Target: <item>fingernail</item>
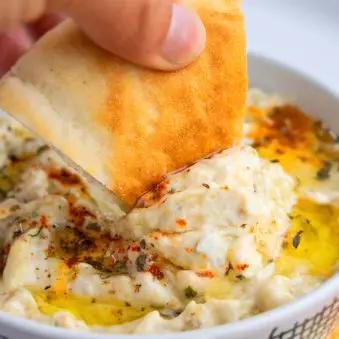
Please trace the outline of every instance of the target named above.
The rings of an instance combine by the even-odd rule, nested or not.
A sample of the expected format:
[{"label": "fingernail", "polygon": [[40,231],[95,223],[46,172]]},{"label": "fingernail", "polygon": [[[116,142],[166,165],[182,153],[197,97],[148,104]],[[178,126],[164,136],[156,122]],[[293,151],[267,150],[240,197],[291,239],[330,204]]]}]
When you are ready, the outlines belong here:
[{"label": "fingernail", "polygon": [[170,28],[167,36],[162,48],[162,57],[168,62],[175,65],[185,65],[192,61],[201,53],[205,46],[206,40],[206,30],[198,15],[194,12],[179,5],[173,4],[172,17]]}]

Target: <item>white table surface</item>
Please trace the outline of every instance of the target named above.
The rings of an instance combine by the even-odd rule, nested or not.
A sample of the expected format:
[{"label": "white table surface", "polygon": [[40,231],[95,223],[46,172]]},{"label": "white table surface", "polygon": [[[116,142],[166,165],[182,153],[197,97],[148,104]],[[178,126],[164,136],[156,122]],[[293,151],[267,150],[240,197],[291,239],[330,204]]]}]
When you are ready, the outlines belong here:
[{"label": "white table surface", "polygon": [[267,56],[296,68],[326,85],[339,95],[339,0],[243,0],[243,8],[245,13],[248,39],[248,50]]}]

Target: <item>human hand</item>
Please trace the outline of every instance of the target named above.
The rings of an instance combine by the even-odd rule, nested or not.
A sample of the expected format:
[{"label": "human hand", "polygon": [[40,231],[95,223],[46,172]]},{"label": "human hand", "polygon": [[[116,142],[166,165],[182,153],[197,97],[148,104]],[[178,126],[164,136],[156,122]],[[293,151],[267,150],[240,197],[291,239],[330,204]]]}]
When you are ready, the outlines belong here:
[{"label": "human hand", "polygon": [[26,50],[30,48],[39,37],[62,20],[62,16],[50,13],[62,13],[73,18],[93,41],[102,47],[119,56],[135,63],[149,67],[164,70],[174,70],[185,66],[191,62],[198,56],[205,46],[206,34],[204,27],[196,13],[178,5],[175,0],[53,0],[0,0],[0,76],[7,71]]}]

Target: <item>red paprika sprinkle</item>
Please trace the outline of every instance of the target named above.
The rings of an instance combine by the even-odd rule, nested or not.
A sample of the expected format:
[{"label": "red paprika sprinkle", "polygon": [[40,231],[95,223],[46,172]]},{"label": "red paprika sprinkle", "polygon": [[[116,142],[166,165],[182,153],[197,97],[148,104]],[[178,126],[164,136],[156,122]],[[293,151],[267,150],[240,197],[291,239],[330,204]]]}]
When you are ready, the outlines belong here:
[{"label": "red paprika sprinkle", "polygon": [[177,218],[176,220],[176,224],[180,227],[183,228],[187,226],[187,221],[185,219],[181,218]]}]

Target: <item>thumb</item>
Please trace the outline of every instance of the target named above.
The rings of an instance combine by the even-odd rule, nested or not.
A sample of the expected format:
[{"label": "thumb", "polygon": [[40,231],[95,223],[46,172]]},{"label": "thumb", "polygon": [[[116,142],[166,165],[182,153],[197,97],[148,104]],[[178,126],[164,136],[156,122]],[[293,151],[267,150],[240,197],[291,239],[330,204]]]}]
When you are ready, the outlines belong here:
[{"label": "thumb", "polygon": [[96,43],[107,50],[121,57],[138,64],[153,68],[164,70],[174,70],[185,66],[197,58],[205,46],[206,32],[201,20],[195,12],[176,4],[171,0],[101,0],[100,2],[91,0],[47,0],[49,9],[62,11],[74,18],[88,36]]}]

